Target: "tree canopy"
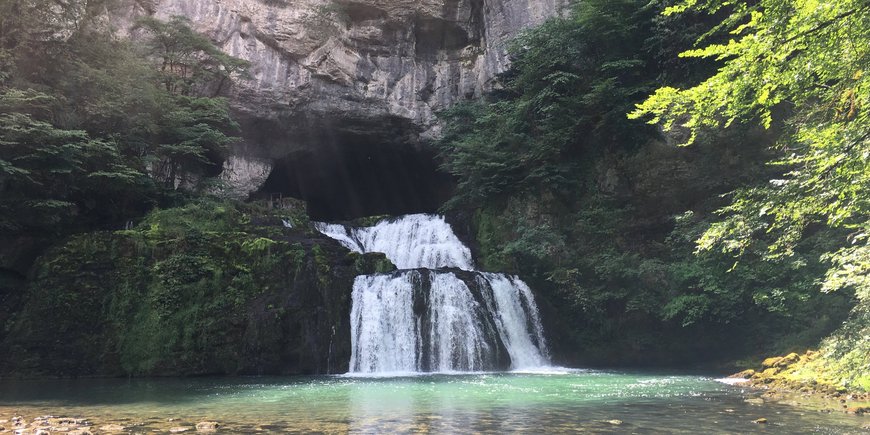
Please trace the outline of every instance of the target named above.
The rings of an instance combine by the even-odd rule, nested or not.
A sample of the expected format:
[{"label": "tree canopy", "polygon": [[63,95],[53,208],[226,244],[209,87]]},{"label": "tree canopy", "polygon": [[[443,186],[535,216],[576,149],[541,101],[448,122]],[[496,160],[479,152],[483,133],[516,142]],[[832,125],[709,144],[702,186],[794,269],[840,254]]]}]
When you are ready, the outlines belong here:
[{"label": "tree canopy", "polygon": [[150,17],[140,20],[142,44],[119,37],[101,20],[108,4],[104,1],[32,2],[12,0],[0,3],[0,211],[0,227],[13,232],[32,231],[65,232],[109,224],[115,227],[140,214],[172,190],[195,188],[198,180],[219,173],[226,150],[239,126],[230,117],[227,101],[219,96],[235,80],[243,76],[248,63],[220,52],[207,38],[194,32],[187,21],[177,17],[165,22]]},{"label": "tree canopy", "polygon": [[723,128],[735,122],[757,122],[769,129],[777,120],[783,123],[784,132],[776,146],[781,157],[770,162],[784,174],[765,185],[735,191],[731,205],[720,210],[725,219],[711,226],[699,240],[699,250],[719,249],[740,255],[762,234],[774,235],[777,241],[769,246],[768,256],[788,256],[813,223],[850,229],[849,246],[826,255],[833,265],[825,285],[827,291],[853,285],[865,299],[870,297],[867,275],[870,270],[870,197],[867,193],[870,186],[870,82],[867,75],[870,58],[870,2],[863,0],[766,0],[751,2],[687,0],[664,11],[670,15],[692,9],[713,14],[725,8],[732,13],[719,25],[732,35],[728,42],[711,44],[681,53],[683,57],[714,58],[722,63],[719,71],[695,86],[685,88],[663,87],[631,113],[633,118],[652,114],[651,122],[671,130],[688,129],[690,144],[705,130]]}]

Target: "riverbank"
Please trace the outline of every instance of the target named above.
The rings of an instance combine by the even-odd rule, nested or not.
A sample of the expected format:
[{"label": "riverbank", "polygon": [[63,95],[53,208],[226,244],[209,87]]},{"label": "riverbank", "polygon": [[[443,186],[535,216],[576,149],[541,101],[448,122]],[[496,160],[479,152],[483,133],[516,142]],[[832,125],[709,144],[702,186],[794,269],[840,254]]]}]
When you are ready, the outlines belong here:
[{"label": "riverbank", "polygon": [[870,392],[860,388],[859,384],[847,384],[831,376],[828,361],[819,351],[808,351],[803,354],[791,353],[787,355],[767,358],[763,360],[759,369],[748,369],[730,376],[730,380],[745,380],[728,382],[736,384],[749,386],[763,391],[761,399],[828,412],[839,412],[870,417]]},{"label": "riverbank", "polygon": [[[18,435],[48,435],[54,433],[62,433],[68,435],[90,435],[104,433],[145,432],[176,433],[196,432],[201,433],[214,433],[223,425],[214,421],[201,421],[196,423],[170,418],[162,421],[158,419],[143,419],[139,421],[132,421],[124,419],[113,422],[100,422],[87,418],[56,417],[51,415],[32,417],[17,415],[10,418],[0,418],[0,433],[14,433]],[[262,431],[267,429],[257,428]]]}]

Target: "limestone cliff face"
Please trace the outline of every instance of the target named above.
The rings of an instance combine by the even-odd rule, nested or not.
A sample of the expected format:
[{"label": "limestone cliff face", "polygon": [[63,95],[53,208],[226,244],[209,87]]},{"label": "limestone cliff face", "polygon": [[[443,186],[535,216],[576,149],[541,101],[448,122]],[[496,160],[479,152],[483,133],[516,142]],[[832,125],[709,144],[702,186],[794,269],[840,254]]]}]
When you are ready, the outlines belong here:
[{"label": "limestone cliff face", "polygon": [[147,13],[164,19],[177,14],[189,18],[196,30],[212,38],[225,52],[252,62],[251,79],[236,85],[230,96],[245,128],[244,156],[279,159],[291,151],[360,136],[370,140],[414,144],[420,139],[439,133],[434,113],[459,100],[477,97],[508,64],[505,43],[524,28],[538,24],[559,12],[566,0],[137,0],[119,17],[123,23]]}]

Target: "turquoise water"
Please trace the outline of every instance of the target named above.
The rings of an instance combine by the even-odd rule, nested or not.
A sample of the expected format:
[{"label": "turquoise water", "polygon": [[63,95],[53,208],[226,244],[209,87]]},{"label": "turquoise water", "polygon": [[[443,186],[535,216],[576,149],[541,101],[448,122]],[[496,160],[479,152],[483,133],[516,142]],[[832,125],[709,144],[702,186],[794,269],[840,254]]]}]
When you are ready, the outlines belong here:
[{"label": "turquoise water", "polygon": [[[757,394],[735,386],[726,385],[706,377],[596,371],[570,370],[546,373],[488,373],[465,375],[431,375],[385,378],[362,378],[342,376],[267,378],[104,379],[0,382],[0,420],[19,415],[31,418],[41,415],[85,417],[96,427],[108,423],[119,423],[136,433],[164,431],[174,426],[194,425],[201,420],[220,421],[223,433],[297,432],[355,433],[431,432],[446,433],[529,433],[562,432],[659,434],[664,433],[868,433],[862,426],[870,423],[870,419],[836,413],[827,414],[787,405],[751,403]],[[752,420],[763,417],[769,420],[767,425],[755,424]]]}]

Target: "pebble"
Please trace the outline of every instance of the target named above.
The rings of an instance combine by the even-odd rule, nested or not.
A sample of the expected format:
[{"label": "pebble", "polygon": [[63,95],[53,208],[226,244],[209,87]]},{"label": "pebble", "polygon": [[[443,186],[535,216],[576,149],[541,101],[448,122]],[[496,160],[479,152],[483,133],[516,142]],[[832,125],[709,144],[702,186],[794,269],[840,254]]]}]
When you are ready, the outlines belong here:
[{"label": "pebble", "polygon": [[762,405],[764,404],[764,400],[760,398],[748,398],[750,399],[745,399],[744,402],[755,405]]},{"label": "pebble", "polygon": [[171,433],[180,433],[189,431],[193,429],[192,427],[186,426],[180,426],[178,427],[174,427],[169,429],[170,434]]},{"label": "pebble", "polygon": [[196,424],[196,430],[200,432],[213,432],[217,430],[220,426],[219,422],[209,421],[204,421]]},{"label": "pebble", "polygon": [[765,418],[759,418],[755,420],[754,419],[753,423],[760,424],[767,424],[768,422],[769,421]]},{"label": "pebble", "polygon": [[101,426],[98,430],[109,432],[117,432],[124,431],[125,427],[121,425],[117,424],[106,424],[108,425]]}]

